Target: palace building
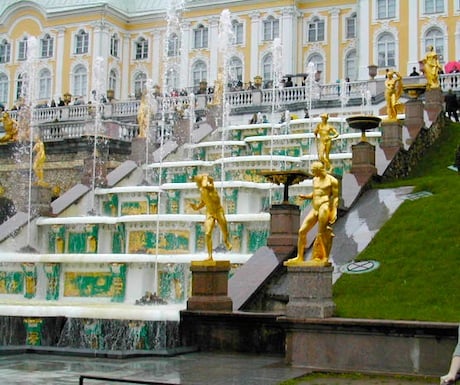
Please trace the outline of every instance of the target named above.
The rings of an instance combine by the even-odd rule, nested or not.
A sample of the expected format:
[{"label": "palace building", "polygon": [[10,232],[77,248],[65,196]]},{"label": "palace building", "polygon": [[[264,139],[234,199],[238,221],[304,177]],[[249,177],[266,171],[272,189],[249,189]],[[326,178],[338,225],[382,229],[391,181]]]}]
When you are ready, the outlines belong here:
[{"label": "palace building", "polygon": [[[33,66],[34,100],[45,104],[67,93],[82,100],[89,100],[95,83],[95,74],[100,73],[103,88],[110,98],[121,100],[138,97],[148,82],[168,90],[195,90],[202,81],[212,84],[217,80],[220,66],[226,65],[235,84],[245,85],[261,77],[264,86],[271,87],[275,64],[279,65],[283,74],[292,76],[292,83],[300,85],[309,63],[315,63],[317,80],[323,83],[334,83],[342,79],[360,80],[369,79],[369,66],[377,68],[377,77],[384,76],[386,69],[396,69],[405,76],[415,67],[419,71],[419,62],[424,56],[428,46],[433,46],[443,64],[460,58],[460,0],[272,0],[262,1],[222,0],[216,1],[198,0],[4,0],[0,4],[0,102],[9,109],[20,96],[25,74],[23,65]],[[221,31],[223,10],[230,14],[228,41],[223,41]],[[274,58],[273,43],[278,39],[282,49],[281,59]]]}]

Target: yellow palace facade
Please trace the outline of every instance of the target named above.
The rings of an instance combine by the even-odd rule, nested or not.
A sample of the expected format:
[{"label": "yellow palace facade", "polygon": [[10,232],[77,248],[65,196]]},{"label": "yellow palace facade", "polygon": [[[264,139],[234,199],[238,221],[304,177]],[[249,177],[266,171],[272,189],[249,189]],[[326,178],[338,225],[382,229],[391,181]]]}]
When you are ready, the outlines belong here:
[{"label": "yellow palace facade", "polygon": [[[331,83],[347,78],[351,80],[368,79],[368,65],[378,65],[378,76],[383,76],[388,68],[397,70],[406,76],[416,67],[430,45],[434,47],[443,63],[460,59],[460,0],[272,0],[265,1],[141,0],[1,0],[0,5],[0,102],[9,108],[18,100],[25,79],[34,84],[32,98],[39,103],[49,103],[67,93],[84,100],[89,100],[96,83],[96,75],[104,91],[110,90],[116,100],[123,100],[139,96],[145,85],[157,85],[168,90],[194,90],[202,80],[213,85],[224,62],[233,80],[245,84],[260,76],[266,86],[271,84],[275,66],[280,66],[283,74],[302,74],[307,72],[308,63],[314,63],[321,83]],[[224,9],[230,14],[228,41],[222,39],[222,16]],[[274,41],[279,41],[282,53],[280,63],[276,62],[273,49]],[[301,77],[294,77],[294,82],[300,85]]]}]

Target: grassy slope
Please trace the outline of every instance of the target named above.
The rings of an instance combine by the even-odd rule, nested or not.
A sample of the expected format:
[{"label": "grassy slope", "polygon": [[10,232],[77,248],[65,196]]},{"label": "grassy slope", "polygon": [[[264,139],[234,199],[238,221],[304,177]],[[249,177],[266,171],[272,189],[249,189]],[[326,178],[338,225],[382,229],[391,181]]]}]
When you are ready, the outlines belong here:
[{"label": "grassy slope", "polygon": [[357,275],[344,274],[334,286],[334,300],[336,304],[336,315],[340,317],[451,322],[460,322],[460,176],[446,167],[454,163],[455,150],[460,143],[460,124],[448,124],[437,141],[429,150],[413,171],[410,178],[382,186],[376,185],[375,188],[381,188],[408,185],[415,186],[415,191],[429,191],[434,195],[414,201],[405,201],[393,216],[382,228],[369,245],[356,259],[361,260],[376,260],[380,262],[380,268],[370,273]]}]

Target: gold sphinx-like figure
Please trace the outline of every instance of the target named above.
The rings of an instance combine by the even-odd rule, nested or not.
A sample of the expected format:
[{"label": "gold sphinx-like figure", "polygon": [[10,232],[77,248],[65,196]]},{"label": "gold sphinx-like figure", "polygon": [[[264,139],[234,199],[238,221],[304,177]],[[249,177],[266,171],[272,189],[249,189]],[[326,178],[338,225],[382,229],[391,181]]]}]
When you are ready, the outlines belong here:
[{"label": "gold sphinx-like figure", "polygon": [[15,119],[11,118],[11,117],[7,111],[4,111],[2,115],[1,121],[2,121],[5,132],[4,136],[0,138],[0,143],[3,143],[13,141],[17,141],[18,139],[18,124]]},{"label": "gold sphinx-like figure", "polygon": [[216,221],[219,226],[223,235],[223,239],[227,249],[231,250],[232,246],[229,240],[229,235],[226,217],[225,216],[223,207],[222,207],[219,195],[215,187],[213,178],[207,174],[198,174],[194,179],[201,194],[201,201],[197,204],[191,203],[190,206],[193,210],[200,210],[201,208],[206,207],[206,216],[204,224],[205,232],[205,236],[208,255],[208,262],[213,260],[212,252],[213,250],[212,243],[212,236]]},{"label": "gold sphinx-like figure", "polygon": [[399,72],[390,70],[387,74],[387,77],[385,81],[385,96],[387,107],[387,121],[396,121],[398,112],[399,99],[402,93],[403,88],[402,77]]},{"label": "gold sphinx-like figure", "polygon": [[326,112],[320,116],[322,121],[317,125],[315,129],[314,134],[316,138],[317,149],[319,161],[323,163],[327,171],[330,171],[331,167],[331,164],[329,156],[332,145],[332,140],[338,137],[339,135],[338,131],[333,126],[328,123],[329,116]]},{"label": "gold sphinx-like figure", "polygon": [[[329,256],[332,245],[332,241],[334,236],[332,226],[336,222],[339,200],[339,188],[338,179],[327,173],[324,165],[320,162],[316,161],[311,164],[311,171],[313,175],[313,191],[309,194],[298,196],[302,199],[311,199],[311,209],[305,218],[298,232],[298,237],[297,256],[285,262],[287,266],[299,265],[322,266],[330,265]],[[311,261],[304,261],[304,254],[307,242],[307,234],[313,227],[318,222],[318,232],[313,245]]]}]

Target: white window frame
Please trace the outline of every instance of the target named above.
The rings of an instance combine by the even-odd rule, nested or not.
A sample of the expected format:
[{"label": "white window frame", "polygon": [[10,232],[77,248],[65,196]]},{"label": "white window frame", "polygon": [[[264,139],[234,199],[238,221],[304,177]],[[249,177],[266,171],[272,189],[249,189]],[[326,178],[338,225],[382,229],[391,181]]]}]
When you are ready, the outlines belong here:
[{"label": "white window frame", "polygon": [[75,67],[73,71],[72,78],[72,95],[82,97],[87,95],[88,79],[88,72],[85,66],[80,64]]},{"label": "white window frame", "polygon": [[49,34],[45,34],[40,40],[40,57],[43,58],[49,58],[53,57],[54,51],[54,39]]},{"label": "white window frame", "polygon": [[280,37],[280,24],[279,20],[274,17],[270,15],[263,22],[263,41],[272,41],[275,39]]},{"label": "white window frame", "polygon": [[76,55],[87,54],[89,51],[89,34],[85,31],[82,29],[75,34],[75,40],[74,38],[75,43],[75,47],[74,52]]},{"label": "white window frame", "polygon": [[208,48],[209,40],[209,33],[208,28],[203,25],[204,24],[199,24],[193,31],[193,45],[194,49],[199,49]]},{"label": "white window frame", "polygon": [[149,43],[147,39],[143,37],[140,37],[136,40],[135,45],[135,59],[138,60],[144,60],[148,59],[149,51]]}]

